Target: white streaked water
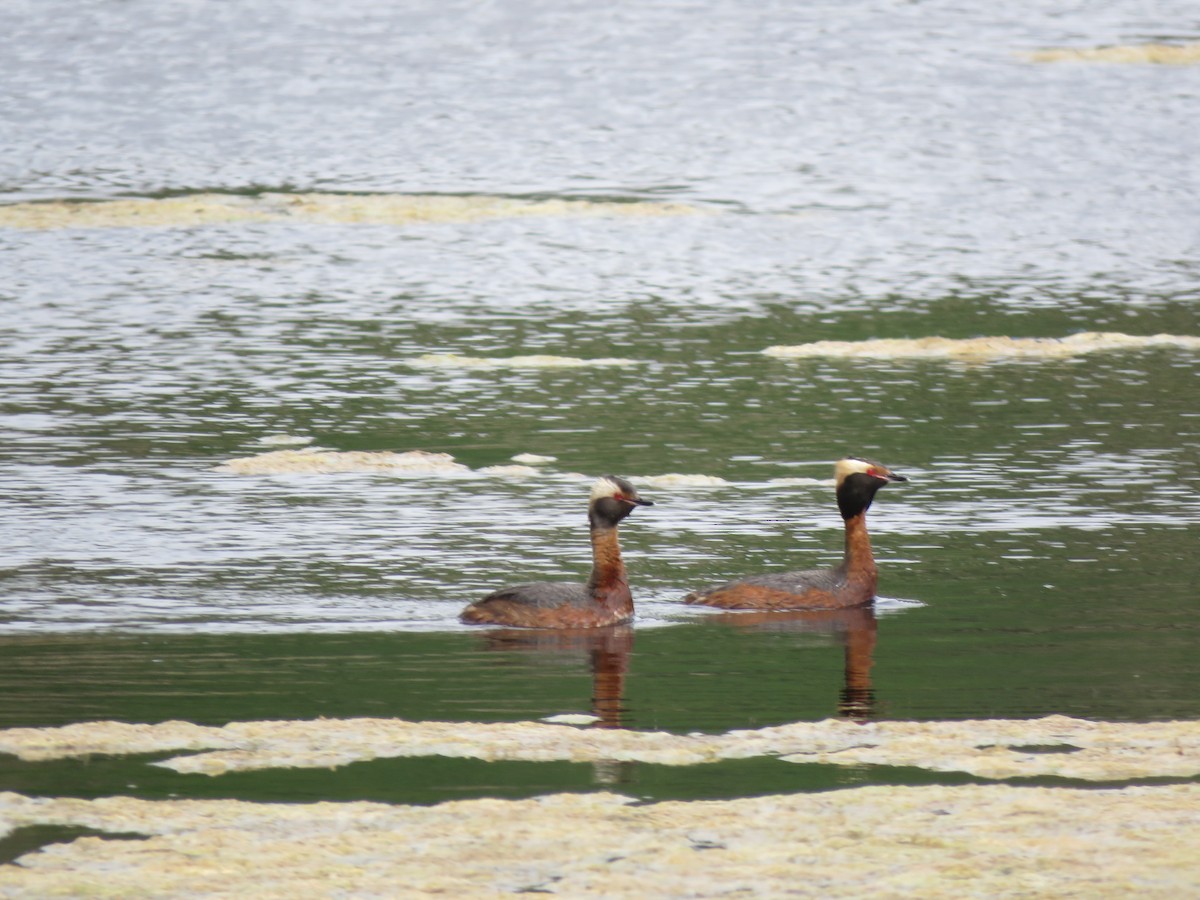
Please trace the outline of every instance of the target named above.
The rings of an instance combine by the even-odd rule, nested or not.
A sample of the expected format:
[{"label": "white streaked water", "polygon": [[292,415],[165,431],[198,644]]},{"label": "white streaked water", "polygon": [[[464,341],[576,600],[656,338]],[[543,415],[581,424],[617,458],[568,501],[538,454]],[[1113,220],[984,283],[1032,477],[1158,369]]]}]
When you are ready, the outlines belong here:
[{"label": "white streaked water", "polygon": [[[457,629],[456,614],[466,602],[505,582],[583,579],[589,564],[583,510],[590,478],[549,466],[470,468],[451,461],[416,469],[345,471],[289,466],[281,461],[313,454],[272,451],[249,460],[278,459],[275,474],[173,468],[124,473],[46,465],[16,465],[5,474],[6,518],[4,631],[115,629],[260,630]],[[1086,540],[1091,550],[1072,561],[1109,569],[1122,563],[1124,535],[1200,525],[1200,494],[1183,485],[1157,490],[1154,479],[1174,462],[1166,451],[1116,454],[1068,449],[1017,468],[1010,458],[971,456],[905,470],[912,481],[885,489],[870,516],[884,572],[907,572],[914,586],[945,544],[964,537],[976,543],[986,564],[1008,559],[1061,559],[1068,542]],[[689,589],[740,574],[833,563],[840,554],[840,528],[828,478],[734,481],[703,476],[630,474],[656,507],[639,510],[622,531],[643,625],[686,621],[696,614],[678,603]]]},{"label": "white streaked water", "polygon": [[[803,630],[727,635],[712,614],[679,603],[689,590],[740,575],[834,563],[843,543],[829,478],[842,454],[874,456],[912,479],[883,491],[870,516],[881,573],[879,684],[905,714],[989,714],[1011,698],[1007,714],[1191,715],[1199,502],[1200,130],[1190,127],[1200,95],[1200,66],[1115,62],[1087,53],[1041,62],[1036,50],[1193,43],[1200,34],[1189,2],[960,4],[949,0],[674,4],[546,2],[340,3],[46,2],[0,7],[0,263],[0,637],[33,662],[3,671],[16,713],[75,702],[70,661],[96,651],[97,695],[117,698],[145,669],[122,635],[168,635],[205,677],[175,682],[180,697],[204,697],[216,678],[209,654],[240,659],[255,636],[320,640],[336,696],[344,659],[336,635],[382,636],[354,691],[385,707],[440,678],[449,686],[414,715],[527,713],[559,671],[518,685],[455,619],[463,605],[505,582],[586,576],[586,485],[603,472],[629,476],[652,500],[621,531],[638,607],[641,722],[687,728],[795,718],[795,684],[834,704],[838,681],[822,682],[789,652]],[[136,691],[128,709],[82,700],[81,715],[177,711]],[[956,357],[982,337],[1031,353]],[[817,345],[839,351],[779,360],[764,349]],[[1095,353],[1080,351],[1095,332],[1130,336]],[[244,671],[291,673],[266,650]],[[263,712],[213,701],[212,718]],[[43,666],[36,649],[69,635]]]}]

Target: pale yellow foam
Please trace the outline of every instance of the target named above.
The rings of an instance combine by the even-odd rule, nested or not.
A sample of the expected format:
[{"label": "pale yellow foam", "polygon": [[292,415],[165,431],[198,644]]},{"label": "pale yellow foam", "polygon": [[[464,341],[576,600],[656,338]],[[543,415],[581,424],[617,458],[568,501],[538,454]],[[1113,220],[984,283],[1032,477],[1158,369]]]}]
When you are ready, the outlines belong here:
[{"label": "pale yellow foam", "polygon": [[425,354],[407,361],[408,365],[416,368],[437,369],[520,369],[599,367],[637,365],[638,360],[615,358],[584,358],[549,355],[524,355],[509,357],[475,357],[452,353]]},{"label": "pale yellow foam", "polygon": [[1188,65],[1200,64],[1200,42],[1181,44],[1150,43],[1089,48],[1051,48],[1025,53],[1024,57],[1034,62],[1083,62]]},{"label": "pale yellow foam", "polygon": [[995,337],[960,339],[933,337],[910,339],[880,339],[857,341],[824,341],[788,346],[772,346],[762,352],[767,355],[786,359],[824,357],[891,359],[959,359],[969,361],[990,361],[1011,358],[1064,358],[1096,352],[1164,347],[1200,351],[1200,337],[1163,334],[1148,336],[1136,336],[1119,333],[1089,332],[1061,338],[1023,338]]},{"label": "pale yellow foam", "polygon": [[529,453],[520,453],[511,458],[516,463],[529,466],[544,465],[556,462],[557,458],[552,456],[548,456]]},{"label": "pale yellow foam", "polygon": [[305,436],[284,434],[273,434],[260,437],[257,443],[262,446],[275,446],[279,447],[292,446],[299,446],[311,443],[313,438]]},{"label": "pale yellow foam", "polygon": [[963,786],[879,787],[726,800],[638,804],[612,793],[559,794],[524,800],[475,799],[421,807],[366,802],[256,803],[234,800],[174,800],[39,798],[0,792],[0,822],[5,830],[34,825],[76,826],[149,836],[144,840],[106,840],[88,836],[25,855],[0,875],[0,893],[10,900],[44,900],[51,897],[251,897],[268,900],[332,897],[493,897],[544,891],[560,897],[644,898],[648,897],[801,896],[829,898],[1086,897],[1090,900],[1161,899],[1199,896],[1200,785],[1143,786],[1112,790],[967,785]]},{"label": "pale yellow foam", "polygon": [[[369,473],[421,476],[461,475],[472,473],[494,477],[523,479],[547,476],[548,470],[544,466],[555,461],[554,457],[518,454],[512,463],[487,466],[474,470],[456,461],[450,454],[421,451],[394,452],[390,451],[339,451],[316,447],[267,451],[251,456],[231,459],[215,467],[214,471],[239,475],[259,475]],[[635,479],[639,484],[662,489],[728,487],[731,483],[720,477],[700,474],[669,473],[655,476],[639,476]],[[833,481],[806,479],[776,479],[769,484],[802,484],[827,485]],[[553,477],[571,481],[594,481],[594,478],[578,473],[554,473]],[[270,446],[287,442],[263,438],[260,443]]]},{"label": "pale yellow foam", "polygon": [[0,205],[0,227],[36,229],[130,227],[184,227],[219,224],[300,221],[340,224],[406,225],[424,223],[458,223],[518,217],[587,217],[604,216],[643,217],[692,215],[702,211],[686,204],[648,201],[620,202],[578,199],[527,199],[482,195],[416,195],[394,194],[354,195],[317,193],[240,195],[205,193],[159,199],[142,198],[96,201],[57,200]]},{"label": "pale yellow foam", "polygon": [[596,724],[594,723],[601,721],[599,717],[590,714],[570,713],[566,713],[543,717],[540,721],[551,724],[566,725],[574,725],[579,726]]},{"label": "pale yellow foam", "polygon": [[449,454],[414,451],[399,453],[384,451],[336,451],[311,448],[300,450],[283,450],[267,452],[248,457],[232,459],[216,467],[216,471],[241,475],[366,473],[403,474],[415,475],[468,473],[471,469],[455,461]]},{"label": "pale yellow foam", "polygon": [[[190,753],[158,764],[183,773],[214,774],[276,767],[331,767],[382,757],[439,756],[499,760],[632,761],[679,766],[753,757],[781,757],[786,760],[851,766],[871,765],[910,766],[939,771],[960,771],[992,779],[1052,776],[1107,781],[1163,776],[1194,777],[1200,774],[1200,722],[1108,723],[1053,716],[1041,719],[932,722],[887,721],[861,724],[840,720],[805,722],[718,735],[690,735],[605,729],[575,729],[535,722],[501,723],[412,722],[390,719],[241,722],[215,728],[174,721],[154,725],[96,722],[53,728],[0,730],[0,750],[30,761],[94,754],[151,753],[185,749]],[[1071,752],[1032,752],[1030,746]]]},{"label": "pale yellow foam", "polygon": [[674,473],[669,473],[661,475],[644,477],[639,477],[637,481],[648,486],[667,489],[674,488],[715,487],[722,487],[730,485],[728,481],[720,477],[698,474]]}]

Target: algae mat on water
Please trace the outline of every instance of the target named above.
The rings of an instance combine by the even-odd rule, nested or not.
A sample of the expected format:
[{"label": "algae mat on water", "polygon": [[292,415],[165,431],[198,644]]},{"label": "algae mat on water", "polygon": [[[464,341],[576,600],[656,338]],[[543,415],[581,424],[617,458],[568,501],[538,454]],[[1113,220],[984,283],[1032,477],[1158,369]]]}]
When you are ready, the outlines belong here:
[{"label": "algae mat on water", "polygon": [[1053,48],[1038,50],[1024,54],[1025,58],[1038,63],[1072,62],[1171,65],[1200,65],[1200,42],[1173,44],[1150,42],[1152,43],[1118,45],[1089,48]]},{"label": "algae mat on water", "polygon": [[53,200],[0,205],[0,227],[31,229],[152,227],[163,228],[238,223],[262,223],[295,221],[334,224],[412,225],[424,223],[459,223],[519,217],[578,217],[613,216],[642,217],[692,215],[702,212],[697,206],[669,202],[563,198],[527,198],[490,195],[284,193],[267,192],[255,194],[200,193],[160,198],[128,198],[89,201]]},{"label": "algae mat on water", "polygon": [[182,773],[221,775],[229,772],[291,767],[333,767],[383,758],[437,756],[495,761],[634,761],[673,766],[688,766],[726,760],[776,756],[790,762],[854,765],[907,766],[998,779],[1052,776],[1097,781],[1114,781],[1152,777],[1200,777],[1200,722],[1112,723],[1051,716],[1033,720],[980,720],[933,722],[880,721],[863,723],[834,719],[712,734],[678,734],[598,728],[577,728],[539,722],[488,723],[424,722],[372,718],[239,722],[213,728],[180,721],[152,725],[94,721],[55,728],[18,728],[0,731],[0,751],[31,761],[83,756],[188,751],[188,755],[155,763]]},{"label": "algae mat on water", "polygon": [[613,793],[563,794],[522,801],[473,800],[418,807],[372,803],[258,804],[235,800],[39,799],[0,793],[0,826],[10,829],[50,824],[148,836],[145,840],[110,840],[90,836],[23,855],[16,865],[0,867],[0,897],[155,896],[289,898],[339,896],[482,896],[526,892],[609,897],[753,895],[762,896],[862,897],[1009,896],[1192,897],[1200,888],[1194,850],[1200,840],[1200,785],[1175,785],[1103,790],[1016,788],[1003,786],[869,787],[828,793],[637,805]]},{"label": "algae mat on water", "polygon": [[967,338],[950,338],[935,336],[916,338],[888,338],[857,341],[819,341],[795,345],[775,345],[762,350],[764,355],[781,359],[836,358],[858,358],[888,360],[928,359],[961,361],[971,363],[1000,363],[1011,360],[1066,359],[1095,353],[1157,349],[1200,351],[1200,337],[1189,335],[1158,334],[1141,336],[1114,332],[1082,332],[1059,338],[1014,338],[1006,336]]}]

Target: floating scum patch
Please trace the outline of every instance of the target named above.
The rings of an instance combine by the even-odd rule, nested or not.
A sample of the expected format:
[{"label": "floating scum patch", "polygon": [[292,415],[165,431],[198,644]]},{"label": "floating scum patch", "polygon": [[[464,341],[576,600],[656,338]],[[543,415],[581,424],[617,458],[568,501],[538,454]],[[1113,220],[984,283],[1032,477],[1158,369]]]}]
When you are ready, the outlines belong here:
[{"label": "floating scum patch", "polygon": [[[474,469],[456,461],[451,454],[422,451],[339,451],[316,447],[274,450],[228,460],[212,469],[218,473],[244,476],[279,475],[378,474],[415,477],[425,477],[478,475],[506,478],[546,477],[549,470],[543,467],[557,460],[553,458],[519,453],[511,464],[492,465]],[[670,473],[662,475],[636,477],[636,481],[645,485],[667,489],[724,486],[730,483],[718,477],[699,474]],[[587,480],[588,476],[576,473],[558,473],[553,476],[570,480]],[[796,483],[825,484],[819,481],[795,479]]]},{"label": "floating scum patch", "polygon": [[820,341],[796,345],[781,345],[769,347],[762,351],[765,355],[785,359],[834,357],[884,359],[946,359],[980,362],[1002,361],[1008,359],[1060,359],[1098,352],[1160,348],[1171,348],[1195,351],[1200,350],[1200,337],[1166,334],[1139,336],[1107,332],[1087,332],[1060,338],[1030,338],[988,337],[961,339],[930,337],[911,339],[878,339],[858,341]]},{"label": "floating scum patch", "polygon": [[1195,896],[1200,887],[1194,849],[1200,844],[1200,785],[1091,790],[973,786],[878,787],[732,800],[637,804],[611,793],[561,794],[526,800],[479,799],[419,808],[366,802],[273,804],[228,800],[173,800],[36,798],[0,793],[0,829],[35,825],[80,825],[109,832],[145,834],[147,839],[115,841],[88,836],[27,854],[0,870],[0,896],[11,898],[169,896],[282,898],[340,896],[418,897],[432,894],[468,898],[530,892],[614,898],[657,896],[795,895],[827,897],[1078,896],[1102,898]]},{"label": "floating scum patch", "polygon": [[636,479],[640,484],[648,486],[668,489],[675,488],[708,488],[729,486],[729,482],[720,477],[701,474],[669,473],[661,475],[640,477]]},{"label": "floating scum patch", "polygon": [[241,475],[302,474],[372,473],[400,475],[466,474],[471,472],[470,468],[458,462],[449,454],[420,451],[393,452],[387,451],[335,451],[316,448],[299,450],[278,450],[230,460],[214,468],[219,472]]},{"label": "floating scum patch", "polygon": [[340,451],[321,448],[307,448],[298,450],[277,450],[231,459],[215,467],[213,471],[241,476],[279,475],[378,474],[413,477],[482,475],[500,477],[523,478],[541,475],[544,470],[523,464],[486,466],[476,470],[456,461],[451,454],[422,451]]},{"label": "floating scum patch", "polygon": [[1027,60],[1040,63],[1073,62],[1178,65],[1200,65],[1200,42],[1179,44],[1150,43],[1089,48],[1050,48],[1022,54]]},{"label": "floating scum patch", "polygon": [[861,724],[843,720],[798,723],[715,735],[576,728],[538,722],[498,723],[414,722],[395,719],[369,719],[239,722],[216,728],[178,721],[150,725],[104,722],[0,731],[0,751],[33,761],[101,754],[140,754],[179,750],[190,754],[154,763],[181,773],[220,775],[229,772],[288,767],[332,767],[381,758],[431,756],[519,761],[625,761],[681,766],[755,757],[779,757],[788,762],[832,764],[906,766],[998,779],[1052,776],[1092,781],[1116,781],[1154,777],[1200,777],[1200,722],[1108,723],[1053,716],[1034,720],[989,720],[934,722],[883,721]]},{"label": "floating scum patch", "polygon": [[218,224],[302,221],[333,224],[409,225],[423,223],[459,223],[522,217],[647,217],[701,214],[701,208],[681,203],[584,199],[538,199],[480,195],[443,195],[284,193],[237,194],[201,193],[172,197],[99,200],[53,200],[0,205],[0,227],[32,229],[158,227],[187,227]]},{"label": "floating scum patch", "polygon": [[[492,897],[499,893],[547,892],[570,896],[628,897],[804,894],[823,897],[1058,896],[1173,898],[1199,894],[1200,784],[1098,789],[998,785],[873,787],[727,800],[639,804],[613,793],[560,794],[525,800],[476,799],[421,807],[362,802],[269,804],[234,800],[144,800],[118,796],[89,800],[0,793],[0,836],[28,826],[81,827],[143,840],[108,840],[90,835],[26,854],[0,870],[0,898],[157,896],[292,898],[313,896]],[[1157,776],[1190,777],[1200,771],[1200,722],[1104,723],[1054,716],[1037,720],[855,723],[833,720],[711,735],[680,735],[585,728],[539,722],[480,724],[368,719],[233,723],[219,728],[172,721],[155,725],[102,722],[0,731],[0,750],[32,762],[84,755],[208,751],[159,763],[179,771],[213,773],[278,766],[330,766],[383,757],[436,755],[497,760],[636,760],[677,766],[772,754],[806,762],[906,765],[975,772],[989,778],[1045,775],[1112,780]]]}]

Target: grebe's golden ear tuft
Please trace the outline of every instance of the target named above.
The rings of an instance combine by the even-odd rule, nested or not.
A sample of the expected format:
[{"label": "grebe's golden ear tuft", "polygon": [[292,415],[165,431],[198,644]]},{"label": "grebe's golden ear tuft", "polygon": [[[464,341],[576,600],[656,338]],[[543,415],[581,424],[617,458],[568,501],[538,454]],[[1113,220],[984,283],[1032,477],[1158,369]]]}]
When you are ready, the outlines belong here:
[{"label": "grebe's golden ear tuft", "polygon": [[885,482],[902,482],[908,480],[903,476],[891,471],[885,466],[872,460],[856,457],[847,457],[838,461],[835,465],[835,476],[836,484],[839,488],[846,478],[854,474],[864,474],[881,480]]},{"label": "grebe's golden ear tuft", "polygon": [[597,480],[593,485],[591,490],[590,499],[593,502],[605,497],[612,497],[613,495],[622,493],[622,489],[613,476],[604,476]]},{"label": "grebe's golden ear tuft", "polygon": [[868,474],[874,464],[866,459],[855,457],[847,457],[839,460],[835,465],[835,478],[836,484],[839,488],[846,478],[854,474]]},{"label": "grebe's golden ear tuft", "polygon": [[641,498],[634,486],[628,480],[612,475],[606,475],[597,480],[592,487],[590,498],[590,503],[594,505],[597,501],[607,498],[617,499],[632,505],[638,505],[649,506],[654,504]]}]

